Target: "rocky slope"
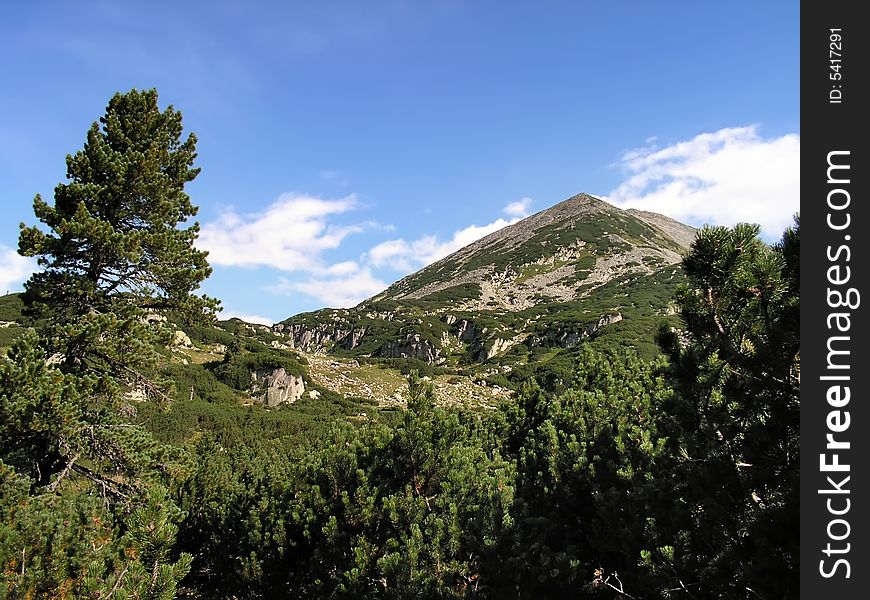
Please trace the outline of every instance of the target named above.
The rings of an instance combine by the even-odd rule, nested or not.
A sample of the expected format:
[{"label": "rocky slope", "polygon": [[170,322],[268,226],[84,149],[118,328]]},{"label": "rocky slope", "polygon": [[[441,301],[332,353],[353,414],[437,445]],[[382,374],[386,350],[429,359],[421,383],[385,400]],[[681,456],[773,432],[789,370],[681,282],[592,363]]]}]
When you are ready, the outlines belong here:
[{"label": "rocky slope", "polygon": [[370,301],[441,299],[449,289],[463,295],[461,308],[470,310],[499,309],[517,311],[548,301],[564,302],[589,295],[595,288],[628,272],[648,274],[662,266],[676,264],[694,237],[694,229],[658,214],[640,211],[624,211],[588,194],[580,194],[493,233],[463,248],[451,255],[397,282]]},{"label": "rocky slope", "polygon": [[660,214],[634,210],[625,211],[587,194],[580,194],[470,244],[451,255],[400,280],[381,293],[352,309],[326,309],[293,317],[273,327],[273,333],[286,339],[289,346],[309,352],[326,352],[344,355],[416,360],[435,365],[465,365],[497,360],[507,363],[525,361],[541,347],[568,348],[598,336],[605,329],[622,329],[620,345],[632,345],[642,323],[647,331],[640,342],[650,348],[655,319],[667,316],[670,297],[683,276],[678,265],[696,230]]}]

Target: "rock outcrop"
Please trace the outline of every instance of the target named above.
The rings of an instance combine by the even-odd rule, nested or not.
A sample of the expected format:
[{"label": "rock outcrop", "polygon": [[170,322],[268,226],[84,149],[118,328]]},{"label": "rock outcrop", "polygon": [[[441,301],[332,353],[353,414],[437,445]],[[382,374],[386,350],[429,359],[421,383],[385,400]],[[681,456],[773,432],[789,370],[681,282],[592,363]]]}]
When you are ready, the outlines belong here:
[{"label": "rock outcrop", "polygon": [[193,343],[189,336],[183,331],[179,329],[174,332],[173,340],[172,345],[177,348],[184,348],[189,349],[194,347]]},{"label": "rock outcrop", "polygon": [[[404,278],[354,308],[322,310],[295,316],[271,328],[288,346],[311,353],[420,359],[430,364],[465,365],[490,361],[508,352],[503,362],[520,361],[533,358],[532,346],[572,348],[625,316],[634,321],[668,313],[665,301],[685,277],[679,264],[697,230],[656,213],[621,209],[587,194],[579,194],[490,234]],[[652,343],[648,336],[638,342],[647,349]],[[639,304],[631,299],[636,296],[644,299]]]},{"label": "rock outcrop", "polygon": [[517,340],[497,337],[492,340],[491,344],[487,345],[482,345],[476,356],[476,360],[480,362],[484,362],[504,352],[517,343]]},{"label": "rock outcrop", "polygon": [[436,364],[443,362],[440,349],[428,341],[424,340],[420,334],[410,333],[402,340],[387,341],[383,344],[378,352],[379,356],[387,358],[413,358],[421,360],[431,364]]},{"label": "rock outcrop", "polygon": [[251,388],[253,398],[267,406],[274,407],[286,403],[296,402],[305,392],[305,385],[302,377],[287,373],[283,367],[277,369],[253,372],[251,376],[252,383]]},{"label": "rock outcrop", "polygon": [[535,345],[548,346],[557,346],[563,348],[567,348],[575,346],[581,342],[597,333],[602,327],[622,321],[623,317],[621,313],[612,313],[601,316],[595,323],[591,323],[581,328],[572,327],[565,329],[552,329],[546,333],[543,337],[538,337],[535,341]]},{"label": "rock outcrop", "polygon": [[365,327],[355,327],[345,321],[338,322],[310,325],[305,323],[285,324],[278,324],[272,327],[273,333],[286,336],[290,347],[308,352],[323,352],[336,346],[349,350],[356,348],[367,331]]}]

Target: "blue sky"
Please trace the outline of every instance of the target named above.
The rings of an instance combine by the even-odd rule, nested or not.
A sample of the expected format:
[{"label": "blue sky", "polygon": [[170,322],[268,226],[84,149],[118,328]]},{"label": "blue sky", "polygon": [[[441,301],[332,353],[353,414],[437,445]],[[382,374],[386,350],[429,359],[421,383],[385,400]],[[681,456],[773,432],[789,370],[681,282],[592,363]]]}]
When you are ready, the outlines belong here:
[{"label": "blue sky", "polygon": [[215,271],[203,290],[222,299],[225,312],[273,321],[322,306],[352,305],[406,274],[496,228],[585,190],[621,206],[639,206],[695,224],[760,221],[769,240],[775,238],[799,206],[799,2],[675,2],[122,2],[8,2],[0,4],[0,190],[4,217],[0,230],[0,292],[19,289],[33,265],[16,256],[18,222],[34,223],[30,205],[36,192],[51,199],[54,186],[65,178],[64,156],[81,148],[87,130],[115,91],[156,87],[163,107],[170,103],[183,113],[186,131],[197,133],[201,175],[189,187]]}]

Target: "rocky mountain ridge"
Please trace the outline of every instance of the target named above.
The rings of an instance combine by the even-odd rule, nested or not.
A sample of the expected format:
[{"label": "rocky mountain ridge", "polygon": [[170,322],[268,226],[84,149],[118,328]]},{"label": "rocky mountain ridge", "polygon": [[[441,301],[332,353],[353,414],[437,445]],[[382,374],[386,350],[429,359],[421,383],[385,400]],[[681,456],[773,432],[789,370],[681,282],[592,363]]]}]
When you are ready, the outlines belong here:
[{"label": "rocky mountain ridge", "polygon": [[660,214],[635,210],[622,210],[588,194],[580,194],[493,233],[400,280],[381,293],[351,309],[326,309],[295,316],[273,326],[272,333],[286,338],[289,346],[309,352],[417,360],[434,365],[454,365],[486,362],[513,352],[521,362],[524,349],[529,353],[540,347],[570,348],[619,323],[668,315],[669,296],[682,277],[679,262],[693,239],[696,230]]},{"label": "rocky mountain ridge", "polygon": [[[677,264],[694,237],[694,229],[657,213],[633,210],[624,211],[588,194],[582,193],[486,236],[425,268],[400,280],[370,300],[420,300],[461,285],[476,285],[481,287],[479,296],[465,298],[461,308],[467,310],[482,310],[495,307],[513,311],[526,309],[540,303],[543,295],[550,301],[563,302],[581,298],[595,288],[628,271],[651,273],[659,266]],[[575,284],[582,280],[584,284],[582,290]]]}]

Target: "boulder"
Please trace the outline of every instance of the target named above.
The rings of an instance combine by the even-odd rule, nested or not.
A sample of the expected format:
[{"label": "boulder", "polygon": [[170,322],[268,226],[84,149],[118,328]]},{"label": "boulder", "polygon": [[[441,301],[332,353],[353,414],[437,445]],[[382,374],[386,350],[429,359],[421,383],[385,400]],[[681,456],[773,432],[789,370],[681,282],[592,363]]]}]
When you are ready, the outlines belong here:
[{"label": "boulder", "polygon": [[501,338],[495,338],[489,347],[482,347],[476,359],[480,362],[484,362],[507,350],[516,343],[514,340]]},{"label": "boulder", "polygon": [[266,406],[274,407],[284,403],[294,403],[306,392],[303,377],[288,374],[283,367],[269,371],[258,371],[252,374],[252,396]]},{"label": "boulder", "polygon": [[173,339],[172,345],[175,347],[186,348],[192,348],[194,347],[192,342],[188,335],[182,330],[176,330],[174,334]]}]

